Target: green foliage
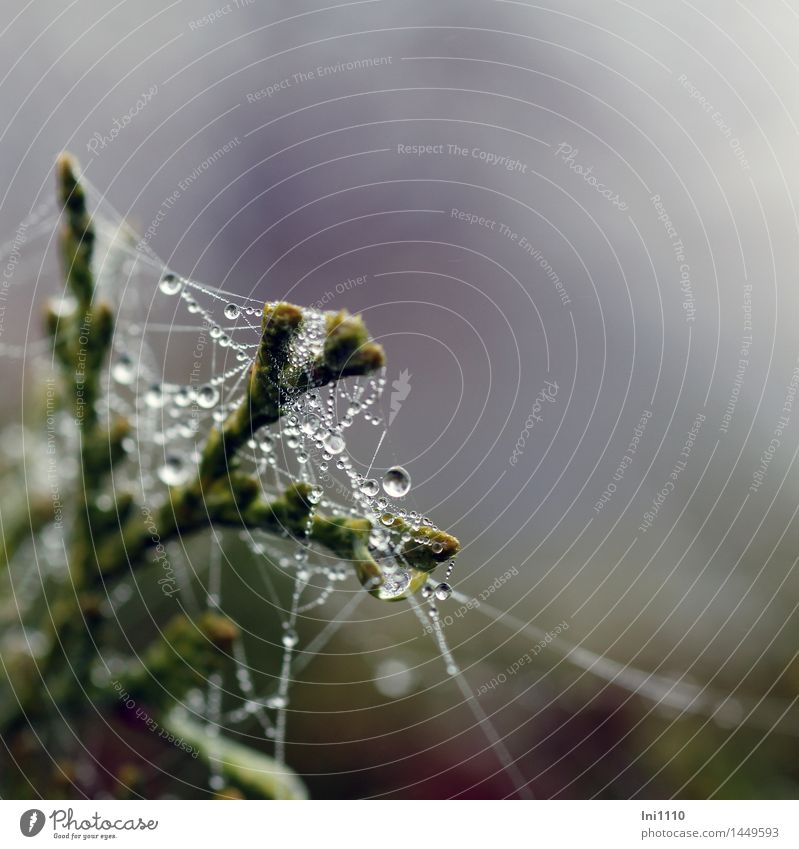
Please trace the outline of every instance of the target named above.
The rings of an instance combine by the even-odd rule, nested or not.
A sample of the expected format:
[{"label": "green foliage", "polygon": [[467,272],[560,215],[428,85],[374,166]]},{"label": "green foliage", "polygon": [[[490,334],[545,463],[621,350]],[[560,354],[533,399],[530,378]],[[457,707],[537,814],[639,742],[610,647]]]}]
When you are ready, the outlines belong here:
[{"label": "green foliage", "polygon": [[[290,769],[263,754],[212,734],[176,707],[187,692],[229,663],[237,626],[223,615],[206,613],[194,620],[181,613],[163,628],[161,636],[110,685],[100,685],[92,678],[92,666],[103,646],[103,603],[112,584],[148,567],[150,555],[156,546],[214,526],[230,526],[304,538],[353,563],[364,585],[375,597],[386,598],[381,570],[368,549],[371,521],[365,517],[326,516],[312,507],[308,483],[294,482],[278,497],[267,500],[257,479],[244,471],[238,455],[257,430],[279,420],[298,393],[352,376],[372,374],[384,365],[384,350],[371,339],[361,318],[344,312],[326,313],[324,343],[316,359],[300,368],[292,361],[291,349],[304,327],[304,311],[288,302],[264,306],[259,349],[250,368],[244,396],[236,409],[207,435],[194,479],[170,489],[165,503],[151,514],[131,493],[111,486],[110,474],[128,457],[122,445],[132,430],[125,418],[104,419],[101,413],[101,381],[114,335],[115,311],[98,293],[92,273],[94,227],[74,160],[63,154],[57,164],[58,195],[63,212],[60,244],[67,298],[48,309],[45,322],[60,377],[59,400],[72,414],[78,436],[79,468],[75,490],[66,500],[72,509],[66,530],[69,572],[43,617],[49,643],[41,656],[10,658],[4,667],[6,696],[0,708],[0,734],[13,752],[26,745],[31,728],[40,739],[46,739],[54,702],[65,721],[85,710],[87,696],[101,714],[120,710],[120,690],[136,704],[145,704],[153,722],[182,736],[241,793],[279,798],[304,797],[303,785]],[[413,532],[402,553],[413,577],[406,595],[419,589],[432,569],[456,555],[459,541],[442,531],[424,527]],[[15,522],[4,522],[0,563],[5,564],[54,517],[47,498],[32,495]],[[34,788],[40,795],[64,795],[63,782],[53,778],[51,785]],[[411,529],[398,517],[394,518],[399,533]],[[13,795],[15,787],[7,787],[2,795]]]}]

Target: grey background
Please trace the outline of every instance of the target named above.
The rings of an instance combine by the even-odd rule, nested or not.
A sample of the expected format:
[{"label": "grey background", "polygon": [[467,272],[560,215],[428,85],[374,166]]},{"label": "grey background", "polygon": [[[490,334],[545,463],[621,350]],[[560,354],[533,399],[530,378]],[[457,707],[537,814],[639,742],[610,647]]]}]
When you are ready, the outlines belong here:
[{"label": "grey background", "polygon": [[[249,296],[313,303],[347,279],[368,274],[366,282],[330,299],[329,308],[360,310],[389,355],[388,381],[407,368],[412,388],[377,459],[378,468],[401,462],[414,476],[413,505],[459,535],[465,545],[455,576],[458,589],[476,595],[512,566],[520,571],[490,602],[545,631],[566,619],[569,639],[620,662],[759,698],[795,656],[799,411],[794,412],[759,492],[747,490],[772,437],[799,354],[794,316],[797,310],[797,12],[789,3],[660,3],[360,2],[322,8],[313,2],[252,3],[203,26],[191,24],[225,4],[139,1],[99,5],[92,2],[9,4],[0,49],[0,226],[11,236],[22,217],[51,191],[53,159],[62,148],[75,152],[106,199],[142,232],[181,180],[231,138],[241,142],[183,191],[149,245],[180,272]],[[529,640],[474,614],[451,630],[474,687],[523,653]],[[562,282],[571,302],[564,306],[543,268],[506,235],[452,218],[453,207],[504,223],[540,250]],[[688,463],[649,531],[637,530],[700,413],[706,416]],[[696,314],[687,322],[672,245],[650,199],[659,194],[684,244]],[[525,173],[506,171],[468,155],[402,155],[401,144],[454,144],[518,159]],[[729,431],[720,430],[739,365],[746,283],[751,284],[752,343]],[[524,721],[536,680],[532,672],[494,696],[493,710],[515,710],[510,728]],[[653,413],[638,451],[608,505],[594,512],[645,409]],[[532,430],[515,467],[509,459],[544,381],[558,381],[558,395]],[[556,152],[562,142],[630,207],[620,211],[570,169]],[[2,339],[23,341],[33,295],[14,289]],[[93,154],[86,147],[95,132],[105,135],[153,84],[158,92],[109,145]],[[391,57],[391,63],[296,83],[293,74],[366,57]],[[288,77],[291,85],[252,104],[246,96]],[[680,82],[681,74],[706,98],[707,112]],[[375,440],[358,450],[368,466]],[[748,161],[742,165],[723,127]],[[398,640],[405,626],[385,624]]]}]

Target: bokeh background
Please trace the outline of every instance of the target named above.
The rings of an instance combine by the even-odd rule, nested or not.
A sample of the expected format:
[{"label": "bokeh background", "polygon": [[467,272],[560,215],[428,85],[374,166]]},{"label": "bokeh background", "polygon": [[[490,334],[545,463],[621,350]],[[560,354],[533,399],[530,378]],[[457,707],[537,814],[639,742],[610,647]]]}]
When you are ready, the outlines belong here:
[{"label": "bokeh background", "polygon": [[[465,545],[452,580],[458,591],[483,601],[461,616],[455,599],[441,604],[448,638],[488,730],[409,610],[365,599],[300,674],[292,690],[287,758],[317,796],[498,797],[519,795],[519,775],[536,797],[796,796],[797,695],[799,407],[791,404],[797,381],[797,121],[799,117],[799,15],[790,2],[522,2],[479,0],[357,0],[353,2],[116,2],[8,2],[0,34],[0,232],[11,239],[21,220],[52,193],[54,156],[71,149],[108,206],[148,237],[148,248],[181,273],[246,296],[359,310],[388,353],[387,379],[410,386],[374,462],[379,471],[399,461],[414,478],[409,503],[458,535]],[[252,662],[268,675],[279,657],[276,621],[230,569],[225,576],[228,611],[258,640]],[[49,279],[37,273],[33,286],[8,289],[0,342],[29,345],[38,337],[38,306]],[[184,768],[172,760],[149,768],[149,792],[203,793],[169,778]],[[309,639],[359,592],[349,583],[299,630]],[[5,420],[19,418],[20,364],[10,360],[3,374]],[[354,457],[368,467],[377,435],[365,432]],[[103,738],[92,751],[100,764],[114,761],[114,746]],[[511,673],[542,635],[559,637]],[[81,793],[108,792],[88,769]]]}]

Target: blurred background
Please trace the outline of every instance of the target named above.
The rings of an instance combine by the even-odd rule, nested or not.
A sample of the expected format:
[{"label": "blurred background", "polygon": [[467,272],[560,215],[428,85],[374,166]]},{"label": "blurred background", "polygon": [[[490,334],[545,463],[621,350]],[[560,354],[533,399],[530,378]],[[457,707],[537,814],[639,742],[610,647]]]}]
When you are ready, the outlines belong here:
[{"label": "blurred background", "polygon": [[[445,631],[464,678],[451,679],[434,641],[405,606],[382,605],[345,583],[297,629],[309,639],[329,621],[347,620],[294,678],[286,757],[317,797],[512,797],[525,785],[538,797],[794,797],[799,789],[797,687],[799,445],[796,162],[799,103],[799,15],[789,3],[517,2],[510,0],[358,0],[342,3],[196,0],[170,3],[10,2],[0,34],[0,232],[8,239],[53,190],[53,159],[64,148],[75,153],[103,202],[144,236],[148,249],[180,273],[245,296],[360,311],[388,354],[384,413],[394,413],[373,468],[402,464],[414,479],[408,504],[454,532],[465,544],[451,583],[476,603],[441,602]],[[232,568],[224,574],[226,610],[251,636],[250,662],[267,676],[279,660],[278,624]],[[48,275],[34,274],[32,286],[4,287],[0,343],[28,346],[40,337],[38,305],[48,293]],[[172,761],[148,766],[148,794],[203,795]],[[22,394],[19,362],[9,362],[2,375],[4,421],[18,419]],[[380,434],[369,432],[353,448],[355,460],[368,468]],[[114,761],[113,745],[98,739],[92,752],[100,765]],[[238,731],[270,750],[255,726]],[[87,777],[84,793],[106,792]]]}]

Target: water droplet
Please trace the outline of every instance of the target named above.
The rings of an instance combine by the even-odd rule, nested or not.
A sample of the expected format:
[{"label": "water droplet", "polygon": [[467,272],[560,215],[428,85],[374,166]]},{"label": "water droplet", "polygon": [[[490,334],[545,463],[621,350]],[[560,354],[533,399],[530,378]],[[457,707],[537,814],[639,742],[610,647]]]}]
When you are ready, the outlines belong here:
[{"label": "water droplet", "polygon": [[224,314],[227,319],[234,320],[238,318],[240,314],[240,309],[236,304],[232,303],[228,303],[224,309]]},{"label": "water droplet", "polygon": [[435,591],[435,595],[438,600],[441,601],[447,600],[452,594],[452,589],[450,585],[446,583],[442,582],[436,586]]},{"label": "water droplet", "polygon": [[424,599],[429,599],[433,594],[433,588],[427,584],[422,587],[421,594]]},{"label": "water droplet", "polygon": [[187,387],[182,387],[174,394],[174,402],[177,407],[187,407],[191,402],[191,395]]},{"label": "water droplet", "polygon": [[399,570],[393,574],[384,576],[383,582],[380,588],[380,594],[383,599],[392,598],[401,594],[408,588],[411,578],[410,574],[404,570]]},{"label": "water droplet", "polygon": [[189,469],[181,456],[177,455],[167,455],[164,465],[158,469],[158,476],[161,481],[169,486],[177,486],[185,483],[189,475]]},{"label": "water droplet", "polygon": [[435,554],[439,554],[443,552],[443,544],[440,542],[433,542],[431,545],[431,551]]},{"label": "water droplet", "polygon": [[311,503],[316,504],[320,501],[323,494],[323,488],[316,486],[309,491],[308,495],[308,499]]},{"label": "water droplet", "polygon": [[391,526],[394,522],[394,516],[389,513],[384,513],[381,517],[381,523],[386,526]]},{"label": "water droplet", "polygon": [[150,386],[145,395],[145,404],[152,409],[156,409],[162,407],[164,402],[164,397],[161,385],[159,384],[154,384]]},{"label": "water droplet", "polygon": [[378,482],[374,479],[367,479],[361,484],[360,489],[361,492],[368,497],[372,497],[376,495],[379,490]]},{"label": "water droplet", "polygon": [[134,381],[136,374],[136,370],[133,362],[129,355],[125,354],[121,354],[113,365],[111,371],[112,376],[115,381],[124,385],[129,385]]},{"label": "water droplet", "polygon": [[402,466],[395,466],[387,470],[383,478],[382,485],[386,494],[393,498],[402,498],[407,494],[411,486],[411,479],[409,474]]},{"label": "water droplet", "polygon": [[320,425],[320,421],[318,417],[312,415],[305,419],[300,426],[300,430],[305,434],[309,436],[315,435]]},{"label": "water droplet", "polygon": [[299,642],[299,638],[297,632],[291,629],[284,631],[282,638],[282,642],[285,648],[294,648],[297,644]]},{"label": "water droplet", "polygon": [[219,393],[217,389],[209,384],[206,384],[198,389],[196,396],[197,404],[204,409],[209,409],[215,406],[219,400]]},{"label": "water droplet", "polygon": [[287,707],[287,701],[285,697],[278,695],[276,695],[268,699],[267,699],[265,703],[268,708],[279,709]]},{"label": "water droplet", "polygon": [[165,273],[161,279],[159,287],[162,293],[169,295],[175,295],[182,289],[183,283],[174,273]]},{"label": "water droplet", "polygon": [[346,444],[343,438],[338,433],[328,433],[324,438],[323,443],[326,450],[329,454],[334,455],[340,454],[345,449]]}]

